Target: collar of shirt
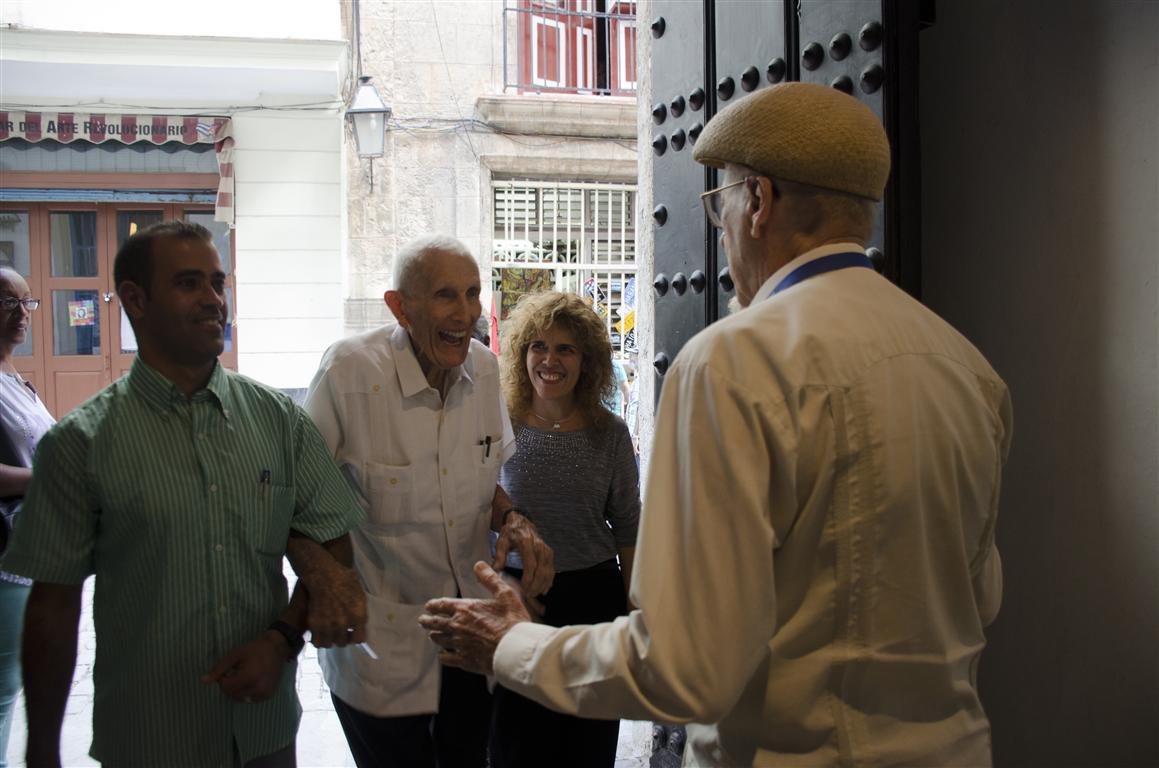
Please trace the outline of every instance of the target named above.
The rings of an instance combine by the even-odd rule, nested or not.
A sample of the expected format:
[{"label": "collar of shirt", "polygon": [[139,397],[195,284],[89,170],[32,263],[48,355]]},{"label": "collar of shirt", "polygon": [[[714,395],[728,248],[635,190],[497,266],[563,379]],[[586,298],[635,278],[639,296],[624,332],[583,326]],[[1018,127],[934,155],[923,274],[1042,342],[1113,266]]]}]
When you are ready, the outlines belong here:
[{"label": "collar of shirt", "polygon": [[[431,387],[422,371],[415,355],[408,331],[402,325],[397,325],[391,335],[391,343],[395,351],[396,370],[402,395],[409,398],[426,391]],[[469,354],[465,363],[447,372],[448,379],[447,392],[461,379],[467,382],[473,381],[473,364]]]},{"label": "collar of shirt", "polygon": [[[171,410],[173,406],[184,402],[185,398],[173,383],[138,357],[134,359],[128,380],[131,390],[146,403],[161,413]],[[205,388],[194,395],[193,400],[207,399],[216,404],[224,417],[229,418],[230,410],[230,392],[227,379],[228,374],[220,362],[215,362],[214,369]]]},{"label": "collar of shirt", "polygon": [[852,242],[843,242],[824,245],[810,250],[790,260],[779,269],[764,282],[754,296],[753,303],[765,300],[772,296],[774,288],[791,272],[801,266],[822,257],[838,253],[855,252],[864,254],[865,246]]}]

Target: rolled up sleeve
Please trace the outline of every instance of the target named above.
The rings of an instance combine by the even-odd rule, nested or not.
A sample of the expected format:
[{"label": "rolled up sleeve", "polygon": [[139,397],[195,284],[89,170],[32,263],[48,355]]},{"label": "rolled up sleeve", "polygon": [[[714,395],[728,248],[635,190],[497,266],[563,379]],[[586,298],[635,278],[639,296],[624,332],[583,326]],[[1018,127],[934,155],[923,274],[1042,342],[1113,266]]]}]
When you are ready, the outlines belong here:
[{"label": "rolled up sleeve", "polygon": [[32,481],[13,534],[11,545],[2,562],[3,570],[42,582],[76,585],[93,573],[95,540],[99,523],[99,502],[93,494],[88,457],[91,439],[72,423],[65,422],[51,429],[39,442],[34,460]]}]

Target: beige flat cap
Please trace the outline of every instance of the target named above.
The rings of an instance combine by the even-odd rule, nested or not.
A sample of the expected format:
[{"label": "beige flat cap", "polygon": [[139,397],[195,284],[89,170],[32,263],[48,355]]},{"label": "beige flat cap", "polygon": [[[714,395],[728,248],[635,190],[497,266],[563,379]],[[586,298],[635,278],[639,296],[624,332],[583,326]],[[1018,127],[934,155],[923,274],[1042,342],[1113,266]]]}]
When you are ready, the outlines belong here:
[{"label": "beige flat cap", "polygon": [[890,170],[890,151],[887,137],[877,116],[864,104],[852,96],[819,84],[788,82],[763,89],[728,106],[710,120],[695,145],[693,156],[699,163],[718,168],[730,163],[742,165],[774,177],[880,201]]}]

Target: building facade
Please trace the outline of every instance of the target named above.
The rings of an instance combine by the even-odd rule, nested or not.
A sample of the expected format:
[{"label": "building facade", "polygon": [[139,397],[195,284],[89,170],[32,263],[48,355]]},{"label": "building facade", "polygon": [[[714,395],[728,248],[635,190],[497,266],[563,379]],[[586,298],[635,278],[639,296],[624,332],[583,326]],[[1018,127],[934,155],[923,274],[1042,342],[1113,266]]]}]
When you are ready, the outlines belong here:
[{"label": "building facade", "polygon": [[165,218],[187,218],[210,226],[227,267],[233,318],[223,362],[272,386],[294,391],[306,387],[322,350],[342,333],[344,204],[342,115],[349,84],[349,54],[338,3],[311,3],[288,15],[268,0],[235,4],[207,2],[194,14],[141,14],[140,5],[116,0],[95,6],[71,0],[42,3],[14,1],[0,6],[0,260],[21,270],[42,303],[29,341],[19,352],[18,369],[34,382],[57,418],[127,370],[136,347],[117,300],[111,274],[116,247],[137,228]]},{"label": "building facade", "polygon": [[390,110],[384,157],[371,160],[360,158],[349,141],[346,159],[350,254],[344,329],[351,334],[390,319],[382,297],[389,284],[394,251],[408,240],[427,233],[453,234],[479,256],[486,314],[494,314],[494,330],[501,336],[502,318],[522,293],[550,287],[584,294],[605,318],[619,354],[626,359],[634,341],[632,309],[637,281],[636,222],[638,218],[636,137],[637,133],[635,4],[600,0],[494,0],[465,3],[387,3],[362,1],[343,5],[361,74],[369,77]]}]

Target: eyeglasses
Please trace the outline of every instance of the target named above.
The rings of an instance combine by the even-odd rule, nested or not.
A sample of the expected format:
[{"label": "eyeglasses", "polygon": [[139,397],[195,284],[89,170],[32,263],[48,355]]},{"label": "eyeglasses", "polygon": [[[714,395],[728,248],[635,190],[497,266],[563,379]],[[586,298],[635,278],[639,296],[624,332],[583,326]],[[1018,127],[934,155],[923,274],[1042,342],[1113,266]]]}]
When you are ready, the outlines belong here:
[{"label": "eyeglasses", "polygon": [[34,299],[30,298],[24,299],[20,299],[13,297],[4,297],[0,299],[0,309],[7,311],[11,311],[16,309],[18,305],[23,305],[24,308],[31,312],[37,309],[41,303],[41,299]]},{"label": "eyeglasses", "polygon": [[700,195],[704,209],[710,224],[718,229],[723,227],[720,215],[719,193],[730,188],[745,184],[751,177],[747,177],[731,183],[705,192]]}]

